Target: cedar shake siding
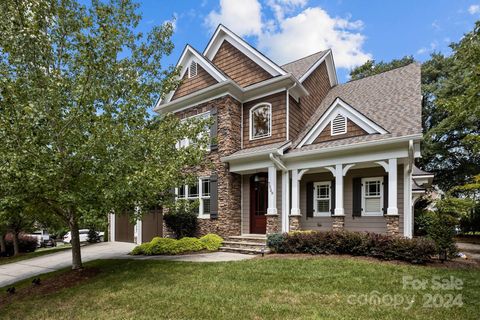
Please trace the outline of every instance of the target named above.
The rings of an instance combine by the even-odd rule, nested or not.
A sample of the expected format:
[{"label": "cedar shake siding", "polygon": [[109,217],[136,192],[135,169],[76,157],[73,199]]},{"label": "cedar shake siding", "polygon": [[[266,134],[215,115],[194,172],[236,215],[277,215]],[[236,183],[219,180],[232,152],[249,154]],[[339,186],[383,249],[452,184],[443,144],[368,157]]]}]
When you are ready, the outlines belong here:
[{"label": "cedar shake siding", "polygon": [[192,93],[210,86],[216,84],[217,82],[212,76],[199,65],[197,65],[197,76],[190,78],[188,76],[188,69],[185,73],[180,84],[173,95],[172,100],[174,100]]},{"label": "cedar shake siding", "polygon": [[301,131],[303,127],[304,123],[302,120],[302,117],[300,105],[295,101],[295,99],[290,96],[289,97],[289,139],[292,140],[296,138]]},{"label": "cedar shake siding", "polygon": [[225,39],[212,61],[213,63],[229,77],[242,87],[246,87],[253,84],[269,79],[272,77],[269,73],[228,42]]},{"label": "cedar shake siding", "polygon": [[327,125],[317,138],[314,140],[313,144],[334,140],[364,135],[365,135],[369,134],[348,118],[347,123],[347,131],[345,134],[341,134],[332,136],[331,133],[331,126],[330,121]]},{"label": "cedar shake siding", "polygon": [[[364,231],[385,234],[387,231],[385,216],[365,216],[353,218],[353,190],[352,179],[359,177],[364,178],[385,176],[386,173],[382,167],[378,167],[353,170],[351,169],[344,178],[344,188],[345,230],[354,231]],[[334,179],[332,173],[316,173],[314,174],[305,174],[300,184],[300,210],[302,215],[300,226],[302,230],[312,230],[327,231],[332,229],[333,217],[306,217],[307,199],[306,186],[307,182],[311,182],[330,181]],[[404,200],[403,179],[403,175],[399,174],[397,181],[397,205],[399,216],[399,233],[403,235]],[[403,171],[403,165],[399,165],[397,169],[399,173]]]},{"label": "cedar shake siding", "polygon": [[331,87],[327,69],[325,61],[315,69],[303,83],[304,86],[310,94],[300,99],[300,104],[302,111],[302,120],[304,124],[310,119],[320,104],[327,94]]},{"label": "cedar shake siding", "polygon": [[[243,106],[243,148],[249,148],[284,141],[286,140],[286,95],[284,91],[276,94],[245,103]],[[271,136],[254,140],[250,140],[250,109],[256,105],[263,102],[272,104],[272,121]]]}]

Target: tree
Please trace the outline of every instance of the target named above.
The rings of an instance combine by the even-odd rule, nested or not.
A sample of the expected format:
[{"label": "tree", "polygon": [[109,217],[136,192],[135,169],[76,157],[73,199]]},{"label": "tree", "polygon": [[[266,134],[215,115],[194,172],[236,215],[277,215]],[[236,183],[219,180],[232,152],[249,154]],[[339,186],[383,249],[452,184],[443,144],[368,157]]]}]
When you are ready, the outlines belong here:
[{"label": "tree", "polygon": [[362,65],[355,68],[350,71],[350,76],[351,80],[356,80],[361,79],[365,77],[374,75],[391,70],[397,68],[405,66],[414,62],[413,56],[406,56],[400,59],[393,59],[392,61],[388,62],[381,61],[377,62],[374,60],[369,60]]},{"label": "tree", "polygon": [[[100,218],[111,212],[122,212],[137,206],[139,215],[148,204],[163,205],[171,200],[170,190],[190,177],[186,168],[203,162],[207,137],[201,134],[205,129],[206,122],[193,120],[182,122],[171,114],[153,120],[148,111],[161,94],[169,92],[178,84],[175,77],[179,72],[173,68],[162,68],[161,59],[172,52],[172,24],[168,23],[155,27],[145,35],[135,30],[141,18],[137,11],[138,5],[129,0],[93,1],[88,8],[72,0],[40,0],[16,1],[8,0],[0,3],[0,152],[0,169],[2,176],[0,203],[17,196],[24,198],[35,211],[58,216],[72,231],[72,269],[82,268],[79,238],[79,221]],[[175,143],[184,138],[192,140],[193,144],[185,148],[176,148]],[[12,191],[22,189],[21,194]]]}]

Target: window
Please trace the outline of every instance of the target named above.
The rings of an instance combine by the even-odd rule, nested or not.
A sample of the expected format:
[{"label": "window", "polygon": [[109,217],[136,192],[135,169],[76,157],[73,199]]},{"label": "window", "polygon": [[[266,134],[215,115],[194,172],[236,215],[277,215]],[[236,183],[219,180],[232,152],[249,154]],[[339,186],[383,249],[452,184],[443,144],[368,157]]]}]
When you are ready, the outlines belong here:
[{"label": "window", "polygon": [[314,206],[313,204],[314,212],[314,216],[331,216],[331,181],[325,181],[323,182],[318,182],[314,183]]},{"label": "window", "polygon": [[271,104],[266,103],[262,103],[251,108],[250,111],[250,140],[268,137],[271,135],[272,118],[271,115]]},{"label": "window", "polygon": [[335,118],[331,121],[331,135],[338,135],[347,133],[347,118],[344,116],[340,114],[337,114]]},{"label": "window", "polygon": [[197,213],[200,218],[209,218],[210,214],[210,178],[199,178],[196,184],[192,185],[185,185],[180,187],[176,189],[177,199],[186,199],[190,201],[198,201],[199,205],[197,209]]},{"label": "window", "polygon": [[[186,121],[186,119],[197,118],[195,119],[201,120],[208,119],[210,116],[210,112],[206,112],[192,116],[191,117],[182,119],[182,121]],[[186,138],[185,138],[177,142],[176,146],[177,148],[181,148],[186,147],[193,144],[193,141],[190,140]],[[201,135],[205,134],[209,136],[210,134],[210,127],[206,126],[204,132],[199,135]],[[207,147],[207,151],[210,151],[210,146],[208,143]],[[198,137],[201,138],[201,136]]]},{"label": "window", "polygon": [[188,77],[191,78],[195,77],[197,75],[197,71],[198,67],[196,62],[194,61],[192,61],[188,69]]},{"label": "window", "polygon": [[362,179],[362,215],[369,216],[382,216],[383,214],[382,205],[383,207],[383,177],[376,177],[372,178],[366,178]]}]

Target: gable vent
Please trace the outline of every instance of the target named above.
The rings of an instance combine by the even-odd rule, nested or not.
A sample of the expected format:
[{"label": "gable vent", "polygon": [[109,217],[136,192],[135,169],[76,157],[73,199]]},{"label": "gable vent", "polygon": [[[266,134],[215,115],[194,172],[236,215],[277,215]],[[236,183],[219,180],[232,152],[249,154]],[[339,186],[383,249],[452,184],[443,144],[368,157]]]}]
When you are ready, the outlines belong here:
[{"label": "gable vent", "polygon": [[345,134],[347,131],[347,118],[344,116],[340,114],[338,114],[331,122],[331,134],[332,136],[335,135]]},{"label": "gable vent", "polygon": [[195,77],[197,74],[197,63],[194,61],[192,61],[189,67],[189,78]]}]

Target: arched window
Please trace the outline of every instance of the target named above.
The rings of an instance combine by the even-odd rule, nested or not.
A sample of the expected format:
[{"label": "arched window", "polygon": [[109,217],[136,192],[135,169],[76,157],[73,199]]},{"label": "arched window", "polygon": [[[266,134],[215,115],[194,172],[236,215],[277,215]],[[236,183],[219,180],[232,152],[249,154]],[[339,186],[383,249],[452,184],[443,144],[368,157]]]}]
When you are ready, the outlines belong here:
[{"label": "arched window", "polygon": [[256,105],[250,109],[250,140],[268,137],[271,135],[272,118],[271,113],[271,104],[267,103],[261,103]]}]

